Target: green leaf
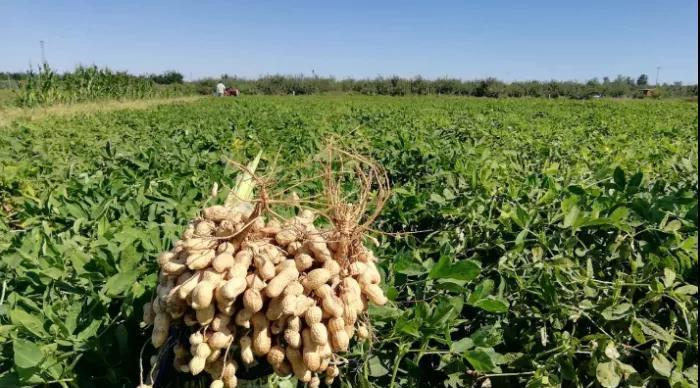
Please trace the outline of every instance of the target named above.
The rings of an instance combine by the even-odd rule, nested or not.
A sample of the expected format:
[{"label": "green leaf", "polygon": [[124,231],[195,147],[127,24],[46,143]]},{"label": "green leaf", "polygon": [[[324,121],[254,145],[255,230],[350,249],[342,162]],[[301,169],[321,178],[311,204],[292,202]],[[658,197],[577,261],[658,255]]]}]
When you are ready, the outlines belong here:
[{"label": "green leaf", "polygon": [[379,358],[375,356],[371,358],[368,362],[369,362],[368,369],[369,367],[369,373],[371,377],[381,377],[387,375],[390,371],[386,368],[384,366]]},{"label": "green leaf", "polygon": [[618,369],[618,372],[622,373],[622,375],[623,379],[627,380],[628,379],[633,375],[637,373],[636,369],[631,365],[623,363],[618,360],[619,361],[616,361]]},{"label": "green leaf", "polygon": [[135,270],[120,272],[116,274],[109,278],[104,287],[103,291],[106,295],[111,297],[120,296],[131,287],[133,283],[137,281],[139,273]]},{"label": "green leaf", "polygon": [[64,321],[66,329],[67,329],[69,334],[73,334],[77,327],[78,323],[78,319],[83,306],[81,303],[74,303],[66,308],[66,313]]},{"label": "green leaf", "polygon": [[676,276],[676,274],[674,270],[670,268],[666,267],[665,269],[664,267],[664,276],[663,280],[665,288],[670,288],[673,284],[675,280]]},{"label": "green leaf", "polygon": [[476,371],[483,372],[488,372],[493,371],[496,367],[496,365],[492,359],[491,354],[484,349],[480,348],[475,348],[477,349],[470,350],[465,353],[464,356],[470,364]]},{"label": "green leaf", "polygon": [[450,189],[446,188],[445,188],[442,193],[444,198],[449,201],[454,200],[456,197],[452,191]]},{"label": "green leaf", "polygon": [[387,320],[394,319],[398,318],[402,314],[401,310],[389,305],[379,306],[372,304],[369,305],[368,311],[370,315],[374,318]]},{"label": "green leaf", "polygon": [[495,286],[494,281],[490,279],[485,279],[475,287],[472,293],[470,294],[467,302],[473,305],[479,300],[486,298],[490,295],[493,290]]},{"label": "green leaf", "polygon": [[430,321],[435,325],[441,325],[450,322],[454,317],[458,315],[458,311],[455,311],[455,306],[444,300],[441,300],[439,304],[434,308],[432,313],[430,317]]},{"label": "green leaf", "polygon": [[696,251],[697,249],[697,239],[695,236],[691,236],[686,239],[680,244],[680,248],[681,248],[687,251]]},{"label": "green leaf", "polygon": [[581,196],[585,195],[585,191],[581,186],[577,185],[571,185],[566,189],[572,193]]},{"label": "green leaf", "polygon": [[474,347],[474,343],[471,338],[467,337],[460,339],[459,341],[453,342],[450,348],[451,352],[460,354]]},{"label": "green leaf", "polygon": [[580,213],[580,209],[577,207],[579,206],[573,205],[569,211],[566,215],[564,221],[564,226],[565,228],[569,228],[573,226],[576,222],[578,218]]},{"label": "green leaf", "polygon": [[626,180],[624,171],[619,167],[616,167],[613,174],[613,178],[616,185],[620,188],[624,188],[626,184]]},{"label": "green leaf", "polygon": [[138,264],[142,260],[136,249],[133,245],[128,245],[121,251],[120,270],[123,271],[129,271],[134,269]]},{"label": "green leaf", "polygon": [[484,348],[489,348],[493,347],[497,345],[503,341],[501,328],[498,326],[483,326],[471,335],[469,338],[471,338],[476,346]]},{"label": "green leaf", "polygon": [[637,188],[641,185],[643,178],[643,172],[636,172],[630,179],[628,185],[628,187],[633,188]]},{"label": "green leaf", "polygon": [[415,276],[425,274],[426,270],[422,265],[409,259],[405,257],[400,257],[394,264],[394,272],[402,274],[409,276]]},{"label": "green leaf", "polygon": [[674,369],[671,373],[670,377],[668,379],[669,385],[674,388],[679,387],[687,387],[689,388],[690,386],[684,379],[682,374],[678,369]]},{"label": "green leaf", "polygon": [[523,229],[516,237],[515,242],[516,246],[522,246],[529,232],[525,229]]},{"label": "green leaf", "polygon": [[673,364],[663,355],[657,352],[652,358],[652,365],[654,369],[661,375],[665,377],[669,377],[673,368]]},{"label": "green leaf", "polygon": [[620,356],[619,352],[618,352],[614,342],[612,341],[608,341],[604,351],[605,355],[609,358],[615,360],[619,358]]},{"label": "green leaf", "polygon": [[464,284],[464,281],[457,281],[449,279],[439,279],[435,286],[435,290],[445,290],[454,293],[459,294],[466,293],[467,289],[459,284]]},{"label": "green leaf", "polygon": [[44,329],[44,321],[40,318],[34,315],[30,314],[23,310],[16,308],[10,312],[10,318],[11,322],[15,325],[23,328],[38,337],[44,337],[48,335]]},{"label": "green leaf", "polygon": [[478,261],[472,260],[462,260],[451,266],[449,275],[445,278],[466,281],[470,281],[474,279],[479,274],[481,269],[481,265]]},{"label": "green leaf", "polygon": [[641,325],[638,321],[634,320],[633,320],[629,326],[629,330],[633,338],[637,343],[641,344],[646,342],[646,338],[642,329]]},{"label": "green leaf", "polygon": [[520,206],[519,205],[515,207],[515,211],[511,212],[511,219],[521,228],[525,228],[528,224],[529,220],[529,216],[527,212]]},{"label": "green leaf", "polygon": [[412,320],[401,318],[396,322],[395,326],[395,330],[416,337],[420,337],[420,332],[419,330],[420,326],[420,322],[414,319]]},{"label": "green leaf", "polygon": [[497,298],[493,296],[486,297],[488,298],[478,300],[473,305],[491,313],[504,313],[508,311],[508,303],[505,301]]},{"label": "green leaf", "polygon": [[92,320],[88,326],[84,329],[76,336],[76,341],[83,342],[88,340],[97,334],[101,324],[101,320]]},{"label": "green leaf", "polygon": [[540,260],[543,258],[544,252],[542,248],[543,247],[537,246],[535,247],[533,247],[531,251],[534,259],[536,260]]},{"label": "green leaf", "polygon": [[620,385],[621,380],[621,376],[618,374],[615,362],[611,361],[610,362],[598,363],[596,370],[596,377],[598,381],[603,387],[610,388],[614,388]]},{"label": "green leaf", "polygon": [[430,197],[430,200],[440,205],[445,205],[446,203],[445,199],[440,195],[436,193],[431,193],[429,199]]},{"label": "green leaf", "polygon": [[71,263],[73,267],[78,274],[82,274],[86,273],[84,268],[86,264],[90,261],[91,257],[79,249],[72,247],[65,251],[65,255]]},{"label": "green leaf", "polygon": [[687,285],[681,286],[679,287],[674,290],[674,293],[680,295],[694,295],[698,293],[698,287],[694,285],[690,284],[685,284]]},{"label": "green leaf", "polygon": [[451,265],[449,256],[442,256],[436,265],[434,265],[429,274],[429,277],[435,279],[452,279],[462,281],[470,281],[476,277],[480,272],[481,266],[479,262],[472,260],[463,260]]},{"label": "green leaf", "polygon": [[614,320],[618,320],[623,318],[627,316],[633,306],[629,303],[621,303],[619,304],[614,304],[608,307],[601,312],[601,314],[605,319],[610,321]]},{"label": "green leaf", "polygon": [[625,207],[618,207],[613,211],[609,217],[610,220],[614,223],[616,223],[622,221],[628,217],[629,213],[629,209]]},{"label": "green leaf", "polygon": [[673,220],[669,222],[663,227],[663,231],[669,233],[675,232],[681,229],[682,225],[681,221],[677,220]]},{"label": "green leaf", "polygon": [[641,328],[644,334],[648,335],[658,340],[666,342],[670,344],[674,342],[674,336],[657,324],[647,319],[641,318],[637,318],[637,322],[641,325]]},{"label": "green leaf", "polygon": [[436,264],[432,267],[428,277],[435,279],[444,278],[450,275],[450,271],[451,265],[449,256],[443,255]]},{"label": "green leaf", "polygon": [[690,381],[696,385],[697,385],[698,381],[698,366],[697,364],[688,368],[683,371],[683,375]]},{"label": "green leaf", "polygon": [[22,255],[16,252],[12,253],[7,253],[3,252],[3,255],[0,256],[0,262],[4,263],[8,267],[6,268],[14,269],[19,267],[25,259]]},{"label": "green leaf", "polygon": [[463,295],[460,295],[449,298],[448,302],[452,305],[454,309],[457,313],[461,313],[462,310],[464,306],[465,301]]},{"label": "green leaf", "polygon": [[69,215],[73,218],[76,219],[86,218],[88,215],[80,206],[75,204],[69,203],[65,203],[64,208],[68,214]]},{"label": "green leaf", "polygon": [[22,339],[15,339],[13,342],[14,362],[17,367],[23,369],[28,369],[36,366],[40,364],[43,358],[43,354],[39,346],[32,342]]}]

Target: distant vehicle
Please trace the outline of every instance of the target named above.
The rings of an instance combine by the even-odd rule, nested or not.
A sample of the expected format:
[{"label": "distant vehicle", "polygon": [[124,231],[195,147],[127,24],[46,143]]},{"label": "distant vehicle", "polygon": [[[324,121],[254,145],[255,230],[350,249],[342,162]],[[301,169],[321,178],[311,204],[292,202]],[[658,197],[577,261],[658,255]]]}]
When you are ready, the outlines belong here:
[{"label": "distant vehicle", "polygon": [[226,88],[224,92],[224,96],[230,96],[237,97],[241,94],[240,93],[239,89],[235,88]]},{"label": "distant vehicle", "polygon": [[642,97],[654,97],[655,91],[655,89],[653,88],[643,88],[638,90],[641,92]]}]

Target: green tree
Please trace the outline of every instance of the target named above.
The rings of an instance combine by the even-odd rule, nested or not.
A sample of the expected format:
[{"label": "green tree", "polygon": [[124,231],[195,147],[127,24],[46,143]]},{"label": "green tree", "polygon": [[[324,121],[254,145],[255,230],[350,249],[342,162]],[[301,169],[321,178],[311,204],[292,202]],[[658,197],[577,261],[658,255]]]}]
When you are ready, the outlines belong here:
[{"label": "green tree", "polygon": [[648,76],[645,74],[641,74],[638,78],[636,82],[637,85],[640,86],[644,86],[648,85]]},{"label": "green tree", "polygon": [[170,70],[158,75],[151,75],[151,79],[155,82],[159,84],[183,84],[184,77],[180,72]]}]

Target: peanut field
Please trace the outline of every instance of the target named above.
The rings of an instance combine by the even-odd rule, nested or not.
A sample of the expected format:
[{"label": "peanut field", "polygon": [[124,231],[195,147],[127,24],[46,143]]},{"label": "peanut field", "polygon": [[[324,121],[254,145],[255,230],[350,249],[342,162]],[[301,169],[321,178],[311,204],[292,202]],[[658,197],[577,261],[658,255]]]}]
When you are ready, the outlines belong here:
[{"label": "peanut field", "polygon": [[[208,198],[212,186],[232,187],[237,173],[226,160],[246,163],[263,150],[258,170],[283,189],[316,175],[312,162],[330,136],[379,162],[387,171],[392,190],[388,203],[374,225],[379,244],[374,248],[388,304],[368,308],[372,324],[370,340],[351,343],[337,387],[698,387],[698,372],[698,104],[677,100],[640,100],[490,99],[447,97],[376,97],[340,95],[336,96],[244,96],[240,98],[209,98],[136,109],[0,120],[0,196],[0,387],[136,387],[139,383],[139,356],[145,342],[144,360],[153,354],[149,330],[139,326],[143,305],[150,300],[157,284],[158,254],[168,249]],[[256,385],[293,387],[298,381],[274,376]],[[300,196],[314,190],[313,185],[300,185]],[[190,386],[208,387],[208,381],[189,381]]]}]

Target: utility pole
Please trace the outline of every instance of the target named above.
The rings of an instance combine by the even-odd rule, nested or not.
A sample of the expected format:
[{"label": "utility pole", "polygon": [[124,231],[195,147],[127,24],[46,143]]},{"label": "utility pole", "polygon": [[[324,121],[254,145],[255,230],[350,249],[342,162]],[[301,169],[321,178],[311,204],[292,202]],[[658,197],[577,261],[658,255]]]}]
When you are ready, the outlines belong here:
[{"label": "utility pole", "polygon": [[662,67],[658,66],[656,68],[657,72],[656,70],[656,75],[655,86],[658,86],[659,75],[660,69]]},{"label": "utility pole", "polygon": [[45,53],[45,49],[44,44],[45,44],[44,40],[40,40],[41,54],[42,64],[46,64]]}]

